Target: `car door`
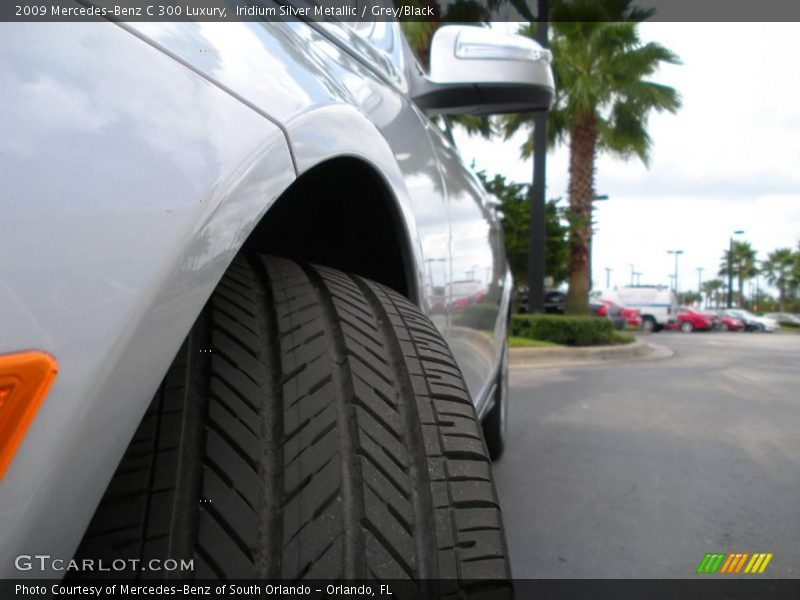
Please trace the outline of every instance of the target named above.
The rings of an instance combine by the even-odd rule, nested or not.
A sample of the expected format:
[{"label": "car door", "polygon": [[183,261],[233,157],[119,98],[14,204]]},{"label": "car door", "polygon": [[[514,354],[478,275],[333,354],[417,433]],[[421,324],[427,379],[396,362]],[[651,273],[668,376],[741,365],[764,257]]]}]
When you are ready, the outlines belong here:
[{"label": "car door", "polygon": [[485,398],[494,382],[494,373],[505,347],[506,325],[506,307],[509,298],[511,282],[506,265],[501,224],[488,196],[477,177],[463,162],[457,150],[438,127],[431,127],[431,140],[446,187],[450,228],[450,278],[448,282],[450,318],[445,336],[461,368],[473,399],[480,402]]}]

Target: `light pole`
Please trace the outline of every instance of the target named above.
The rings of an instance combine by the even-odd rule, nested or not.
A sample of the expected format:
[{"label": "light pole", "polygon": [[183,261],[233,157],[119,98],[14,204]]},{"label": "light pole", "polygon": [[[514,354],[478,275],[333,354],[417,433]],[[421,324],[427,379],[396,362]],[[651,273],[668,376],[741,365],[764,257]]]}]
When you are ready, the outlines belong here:
[{"label": "light pole", "polygon": [[629,263],[628,265],[630,268],[630,286],[634,286],[634,274],[635,276],[634,264]]},{"label": "light pole", "polygon": [[640,278],[642,274],[642,272],[633,272],[632,275],[636,277],[636,281],[635,285],[637,286],[640,285]]},{"label": "light pole", "polygon": [[702,307],[703,302],[702,283],[702,274],[704,270],[705,269],[701,267],[697,267],[696,270],[698,273],[698,292],[700,299],[700,306]]},{"label": "light pole", "polygon": [[610,279],[611,273],[614,269],[606,267],[605,269],[606,273],[606,289],[610,291]]},{"label": "light pole", "polygon": [[[529,286],[528,305],[529,313],[544,313],[544,288],[545,270],[544,253],[545,249],[546,179],[547,125],[548,116],[546,111],[534,113],[534,125],[532,137],[533,153],[533,175],[531,189],[531,198],[529,228],[528,262],[528,282]],[[549,0],[537,0],[536,41],[544,48],[548,48],[548,38]]]},{"label": "light pole", "polygon": [[728,283],[727,304],[727,308],[732,308],[733,304],[733,236],[743,234],[745,230],[735,230],[729,238],[728,267]]},{"label": "light pole", "polygon": [[668,254],[674,254],[675,258],[674,279],[674,291],[677,297],[678,291],[678,259],[681,254],[683,254],[683,250],[668,250]]}]

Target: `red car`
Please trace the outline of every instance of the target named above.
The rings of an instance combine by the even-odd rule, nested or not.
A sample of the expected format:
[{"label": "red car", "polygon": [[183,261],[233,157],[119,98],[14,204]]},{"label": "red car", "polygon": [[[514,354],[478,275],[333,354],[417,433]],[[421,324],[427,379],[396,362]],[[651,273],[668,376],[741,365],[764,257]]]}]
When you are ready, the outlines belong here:
[{"label": "red car", "polygon": [[675,328],[679,329],[683,332],[690,332],[695,331],[710,330],[715,327],[715,317],[702,311],[688,307],[679,307],[679,311],[676,318]]},{"label": "red car", "polygon": [[745,329],[745,323],[740,319],[722,314],[718,316],[719,324],[718,322],[718,327],[720,330],[735,331],[740,331]]},{"label": "red car", "polygon": [[[617,304],[614,302],[609,300],[601,299],[600,302],[606,306],[610,306],[614,305],[619,307],[619,316],[625,319],[627,324],[635,328],[640,328],[642,323],[641,314],[639,309],[625,307]],[[598,312],[601,316],[605,316],[608,311]]]}]

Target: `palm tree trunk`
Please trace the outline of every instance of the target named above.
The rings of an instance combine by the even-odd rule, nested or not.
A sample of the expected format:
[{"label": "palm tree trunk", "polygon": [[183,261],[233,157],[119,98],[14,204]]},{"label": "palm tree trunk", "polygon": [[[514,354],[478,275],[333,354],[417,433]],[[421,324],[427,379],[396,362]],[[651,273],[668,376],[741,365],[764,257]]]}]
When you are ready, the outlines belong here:
[{"label": "palm tree trunk", "polygon": [[569,201],[570,205],[569,223],[570,265],[569,284],[565,307],[566,314],[588,314],[588,294],[590,289],[589,272],[589,247],[591,236],[591,210],[594,193],[594,168],[597,134],[597,122],[594,114],[589,112],[582,115],[576,120],[570,131]]}]

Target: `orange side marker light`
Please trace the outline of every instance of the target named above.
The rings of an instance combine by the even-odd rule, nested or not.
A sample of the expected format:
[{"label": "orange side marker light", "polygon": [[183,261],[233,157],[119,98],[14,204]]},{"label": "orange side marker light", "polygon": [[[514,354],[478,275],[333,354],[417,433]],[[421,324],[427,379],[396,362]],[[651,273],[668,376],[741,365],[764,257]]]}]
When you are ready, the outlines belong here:
[{"label": "orange side marker light", "polygon": [[52,356],[43,352],[29,351],[12,354],[0,354],[0,478],[1,480],[35,415],[57,374],[58,364]]}]

